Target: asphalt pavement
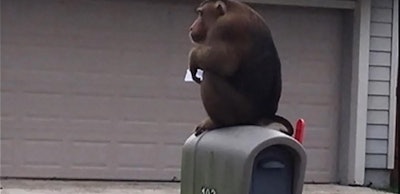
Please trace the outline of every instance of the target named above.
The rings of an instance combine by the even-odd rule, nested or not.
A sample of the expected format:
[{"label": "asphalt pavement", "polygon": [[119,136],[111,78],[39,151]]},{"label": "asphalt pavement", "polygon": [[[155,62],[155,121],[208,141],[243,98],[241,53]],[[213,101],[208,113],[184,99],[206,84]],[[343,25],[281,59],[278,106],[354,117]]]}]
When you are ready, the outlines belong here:
[{"label": "asphalt pavement", "polygon": [[[32,180],[9,180],[1,180],[1,188],[0,193],[3,194],[180,194],[179,189],[179,183],[164,183],[132,182],[119,182],[97,181],[54,181]],[[304,188],[303,194],[384,194],[389,192],[380,191],[364,187],[357,187],[323,184],[306,184]]]}]

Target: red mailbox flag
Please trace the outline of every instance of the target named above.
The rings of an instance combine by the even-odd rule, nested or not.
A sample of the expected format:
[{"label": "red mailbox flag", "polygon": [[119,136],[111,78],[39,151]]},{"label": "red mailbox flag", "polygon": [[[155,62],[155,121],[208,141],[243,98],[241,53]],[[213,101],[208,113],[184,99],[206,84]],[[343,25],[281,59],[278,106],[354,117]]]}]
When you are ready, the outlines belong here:
[{"label": "red mailbox flag", "polygon": [[295,139],[301,143],[303,143],[304,135],[305,123],[304,119],[298,119],[297,123],[296,124],[296,128],[294,136]]}]

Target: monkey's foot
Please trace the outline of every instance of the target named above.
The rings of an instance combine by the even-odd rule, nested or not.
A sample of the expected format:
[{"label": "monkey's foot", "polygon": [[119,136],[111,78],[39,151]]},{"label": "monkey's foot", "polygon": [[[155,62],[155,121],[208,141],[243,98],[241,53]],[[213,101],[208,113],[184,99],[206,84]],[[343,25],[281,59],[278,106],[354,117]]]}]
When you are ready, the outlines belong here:
[{"label": "monkey's foot", "polygon": [[208,118],[204,120],[196,127],[196,128],[194,132],[195,134],[195,136],[197,136],[204,132],[212,130],[216,128],[216,127],[215,123]]}]

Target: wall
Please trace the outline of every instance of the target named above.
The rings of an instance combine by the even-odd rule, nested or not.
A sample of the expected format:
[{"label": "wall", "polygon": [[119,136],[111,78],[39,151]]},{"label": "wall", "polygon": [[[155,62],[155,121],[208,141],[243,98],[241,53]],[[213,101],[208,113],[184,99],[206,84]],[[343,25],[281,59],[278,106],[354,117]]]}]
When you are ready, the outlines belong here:
[{"label": "wall", "polygon": [[390,147],[392,143],[393,137],[394,125],[390,123],[394,121],[391,116],[393,109],[390,107],[395,106],[392,102],[393,95],[391,88],[394,83],[392,77],[392,72],[394,67],[393,60],[393,37],[394,30],[393,0],[373,0],[371,10],[370,37],[370,49],[369,68],[368,91],[367,124],[366,138],[365,184],[377,187],[385,187],[389,184],[390,178],[390,171],[392,160],[391,155],[393,152]]}]

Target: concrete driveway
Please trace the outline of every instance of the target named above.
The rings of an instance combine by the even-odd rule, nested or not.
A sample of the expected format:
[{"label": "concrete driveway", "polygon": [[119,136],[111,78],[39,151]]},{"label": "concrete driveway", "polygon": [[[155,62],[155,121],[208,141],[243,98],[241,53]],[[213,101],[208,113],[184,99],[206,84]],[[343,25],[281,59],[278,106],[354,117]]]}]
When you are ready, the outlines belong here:
[{"label": "concrete driveway", "polygon": [[[0,193],[3,194],[179,194],[179,183],[149,183],[127,182],[85,181],[49,181],[27,180],[1,180],[1,184],[2,188]],[[304,194],[383,194],[388,192],[377,191],[369,188],[332,185],[318,185],[310,184],[305,186]]]}]

